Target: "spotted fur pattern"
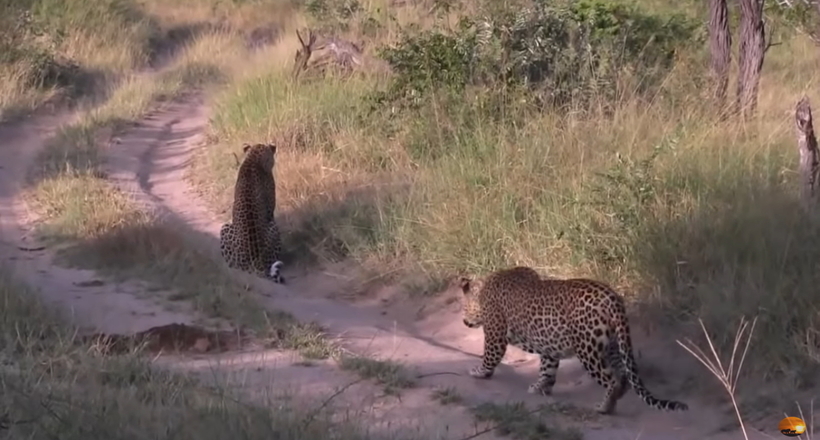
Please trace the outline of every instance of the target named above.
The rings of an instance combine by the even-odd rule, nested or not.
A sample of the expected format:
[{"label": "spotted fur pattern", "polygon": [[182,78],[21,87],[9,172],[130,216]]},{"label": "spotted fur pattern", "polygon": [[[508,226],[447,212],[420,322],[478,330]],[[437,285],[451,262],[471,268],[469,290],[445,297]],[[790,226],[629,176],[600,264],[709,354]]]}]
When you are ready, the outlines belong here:
[{"label": "spotted fur pattern", "polygon": [[244,158],[239,168],[236,184],[232,214],[232,223],[223,224],[220,231],[220,247],[223,258],[230,267],[253,273],[278,283],[285,283],[280,271],[283,264],[279,259],[282,250],[280,232],[274,218],[275,202],[275,183],[272,171],[275,164],[276,145],[271,144],[244,144]]},{"label": "spotted fur pattern", "polygon": [[517,267],[494,272],[484,279],[473,280],[467,277],[460,277],[457,284],[462,293],[463,323],[470,328],[484,327],[484,352],[481,365],[470,370],[471,377],[490,378],[501,361],[509,344],[541,357],[538,380],[529,386],[528,392],[549,395],[555,383],[559,361],[574,354],[594,380],[606,389],[604,398],[595,408],[601,414],[611,414],[629,385],[647,405],[662,410],[687,410],[688,406],[681,402],[657,399],[644,386],[636,368],[624,302],[619,294],[604,283],[587,279],[544,279],[534,270],[527,267]]}]

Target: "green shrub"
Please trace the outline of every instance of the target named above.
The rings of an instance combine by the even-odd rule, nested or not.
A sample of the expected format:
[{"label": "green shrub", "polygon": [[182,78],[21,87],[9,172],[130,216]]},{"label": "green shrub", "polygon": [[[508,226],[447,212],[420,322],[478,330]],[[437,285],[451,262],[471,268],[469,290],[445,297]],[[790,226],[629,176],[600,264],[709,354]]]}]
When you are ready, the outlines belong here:
[{"label": "green shrub", "polygon": [[417,104],[430,89],[448,89],[459,92],[468,84],[497,85],[496,89],[520,85],[526,86],[542,104],[565,105],[577,100],[586,101],[593,97],[615,98],[620,92],[620,81],[634,77],[642,93],[654,91],[672,66],[677,52],[698,46],[703,37],[698,32],[699,22],[678,14],[663,17],[645,13],[636,7],[602,0],[583,0],[566,4],[536,0],[526,7],[495,10],[492,15],[482,15],[463,19],[452,33],[441,29],[418,33],[406,32],[397,44],[382,49],[381,54],[397,74],[389,90],[378,97],[380,101],[410,101]]}]

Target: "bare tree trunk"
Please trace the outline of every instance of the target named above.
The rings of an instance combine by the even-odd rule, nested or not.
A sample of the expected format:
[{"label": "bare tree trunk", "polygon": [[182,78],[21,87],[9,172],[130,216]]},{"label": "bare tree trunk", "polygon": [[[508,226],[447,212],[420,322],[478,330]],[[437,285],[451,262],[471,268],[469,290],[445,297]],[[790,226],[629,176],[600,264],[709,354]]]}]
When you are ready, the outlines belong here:
[{"label": "bare tree trunk", "polygon": [[[809,32],[815,42],[818,42],[816,37],[820,36],[820,27],[816,27]],[[820,0],[814,0],[815,10],[817,16],[820,16]]]},{"label": "bare tree trunk", "polygon": [[759,83],[765,52],[765,30],[763,20],[763,0],[740,0],[741,11],[740,24],[739,63],[739,70],[737,96],[737,112],[746,117],[752,116],[756,111]]},{"label": "bare tree trunk", "polygon": [[817,18],[820,17],[820,0],[810,0],[814,4],[814,8],[815,18],[814,25],[808,31],[809,37],[816,43],[820,43],[820,26],[817,26]]},{"label": "bare tree trunk", "polygon": [[813,206],[816,202],[817,195],[818,173],[820,170],[820,160],[817,141],[813,128],[813,124],[810,104],[808,98],[804,96],[798,103],[796,107],[795,118],[800,159],[799,164],[799,172],[801,177],[800,188],[800,197],[804,207],[809,208]]},{"label": "bare tree trunk", "polygon": [[710,17],[709,26],[711,61],[711,68],[714,79],[714,97],[718,106],[722,109],[726,102],[729,78],[729,71],[731,63],[731,36],[729,28],[727,3],[726,0],[710,0]]}]

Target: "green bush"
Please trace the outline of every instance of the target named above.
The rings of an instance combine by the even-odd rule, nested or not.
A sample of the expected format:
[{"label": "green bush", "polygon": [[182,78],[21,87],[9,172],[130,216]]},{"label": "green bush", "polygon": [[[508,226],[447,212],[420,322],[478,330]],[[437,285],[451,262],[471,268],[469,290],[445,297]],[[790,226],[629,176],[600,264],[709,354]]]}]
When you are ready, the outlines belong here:
[{"label": "green bush", "polygon": [[430,31],[412,34],[405,33],[402,40],[397,47],[383,49],[380,54],[398,74],[391,84],[389,94],[394,99],[400,98],[418,104],[425,93],[432,88],[449,89],[460,93],[473,78],[472,68],[475,62],[476,36],[465,30],[457,35],[448,35],[435,31]]},{"label": "green bush", "polygon": [[542,104],[563,105],[596,97],[615,98],[621,90],[621,81],[633,78],[643,94],[655,90],[671,67],[678,52],[695,47],[702,41],[699,22],[678,14],[663,17],[643,12],[636,7],[602,0],[583,0],[566,4],[536,0],[526,7],[502,10],[462,19],[455,31],[436,30],[418,33],[406,32],[397,44],[382,49],[381,55],[392,67],[397,74],[388,91],[378,97],[380,101],[420,101],[423,95],[433,89],[449,89],[460,93],[467,84],[496,85],[495,90],[524,85]]}]

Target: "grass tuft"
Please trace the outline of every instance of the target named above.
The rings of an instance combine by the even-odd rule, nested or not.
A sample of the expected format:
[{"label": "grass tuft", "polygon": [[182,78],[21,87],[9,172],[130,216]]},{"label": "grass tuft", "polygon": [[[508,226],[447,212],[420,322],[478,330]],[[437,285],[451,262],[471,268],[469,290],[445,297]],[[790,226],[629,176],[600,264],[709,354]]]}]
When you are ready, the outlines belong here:
[{"label": "grass tuft", "polygon": [[535,410],[528,409],[523,402],[500,404],[487,402],[474,407],[473,411],[477,420],[492,423],[492,430],[503,436],[508,436],[513,439],[520,440],[552,439],[561,440],[583,440],[583,434],[575,428],[566,429],[558,427],[550,427],[542,419],[549,411],[545,408],[539,408]]},{"label": "grass tuft", "polygon": [[441,404],[446,405],[461,403],[462,397],[458,392],[456,388],[452,387],[442,387],[434,390],[433,394],[433,398],[441,403]]},{"label": "grass tuft", "polygon": [[338,358],[338,365],[344,370],[355,372],[363,379],[373,379],[379,384],[384,386],[384,390],[386,394],[396,394],[402,389],[414,387],[416,383],[407,370],[401,365],[392,361],[386,360],[377,360],[361,356],[343,355]]}]

